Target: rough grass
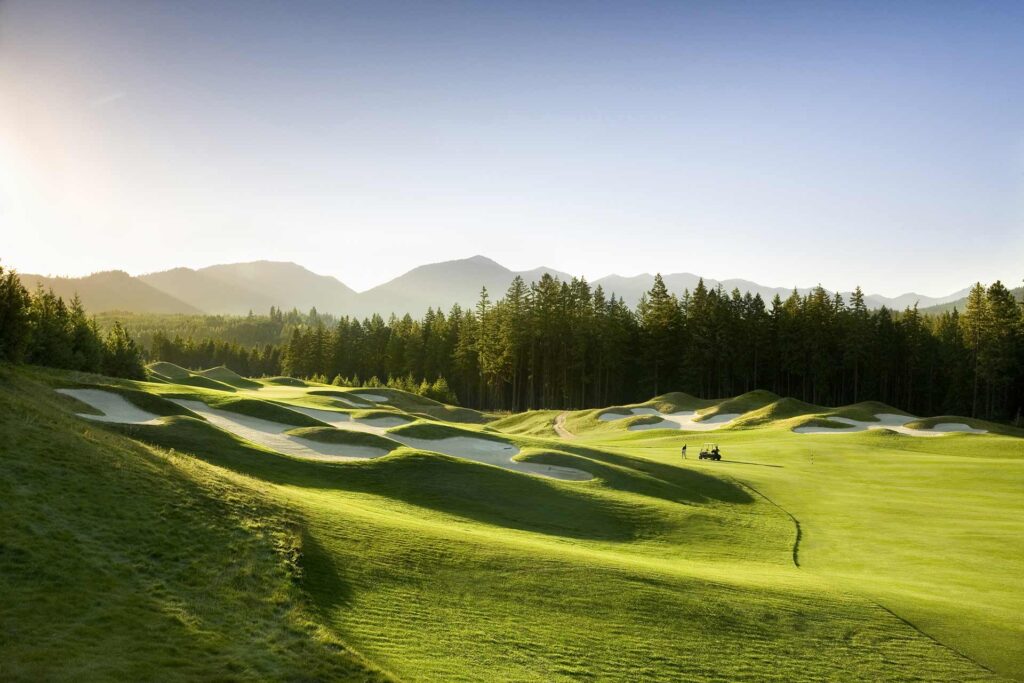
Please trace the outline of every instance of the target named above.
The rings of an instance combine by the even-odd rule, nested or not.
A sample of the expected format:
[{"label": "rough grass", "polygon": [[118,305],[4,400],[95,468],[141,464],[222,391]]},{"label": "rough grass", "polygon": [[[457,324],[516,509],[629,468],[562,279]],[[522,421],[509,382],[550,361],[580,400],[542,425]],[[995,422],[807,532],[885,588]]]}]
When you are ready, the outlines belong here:
[{"label": "rough grass", "polygon": [[390,451],[402,446],[398,442],[376,434],[364,432],[349,431],[332,427],[299,427],[287,431],[290,435],[328,443],[375,447]]},{"label": "rough grass", "polygon": [[826,417],[830,416],[843,417],[860,421],[874,422],[878,422],[877,414],[887,414],[908,415],[910,414],[881,402],[873,401],[865,401],[834,409],[823,409]]},{"label": "rough grass", "polygon": [[535,410],[522,413],[506,415],[488,423],[487,426],[495,430],[512,434],[520,434],[555,438],[557,435],[554,429],[554,421],[562,411],[552,410]]},{"label": "rough grass", "polygon": [[388,433],[412,438],[429,439],[433,440],[456,437],[480,438],[500,443],[509,443],[509,439],[497,434],[479,430],[470,430],[457,426],[434,422],[416,422],[392,428]]},{"label": "rough grass", "polygon": [[255,381],[244,378],[223,365],[198,372],[198,374],[221,383],[229,385],[237,388],[252,389],[259,389],[263,386]]},{"label": "rough grass", "polygon": [[147,365],[146,369],[161,376],[165,379],[172,381],[189,378],[192,374],[189,370],[169,362],[159,361]]},{"label": "rough grass", "polygon": [[208,395],[202,399],[211,407],[292,426],[303,427],[323,427],[328,426],[322,422],[306,415],[274,403],[257,399],[240,397]]},{"label": "rough grass", "polygon": [[[661,680],[772,681],[873,680],[964,681],[993,679],[978,661],[1009,676],[1019,673],[1024,553],[1020,552],[1024,440],[997,435],[924,439],[871,433],[817,437],[791,434],[783,421],[752,429],[715,431],[728,460],[718,463],[679,460],[678,445],[691,434],[598,430],[570,443],[522,435],[510,436],[527,460],[587,469],[597,478],[583,483],[559,482],[402,447],[380,459],[342,463],[305,462],[255,447],[200,420],[176,415],[157,425],[106,427],[65,418],[57,432],[84,430],[104,444],[125,444],[133,458],[175,451],[195,458],[174,457],[242,491],[220,489],[205,476],[191,478],[201,490],[177,492],[165,499],[187,507],[208,500],[216,507],[181,518],[162,516],[168,501],[133,483],[151,507],[139,517],[103,499],[103,518],[86,518],[85,529],[111,527],[130,538],[112,541],[110,554],[129,558],[125,592],[148,597],[153,588],[130,582],[138,567],[131,534],[172,534],[166,551],[150,564],[165,586],[177,586],[168,576],[214,554],[219,562],[199,583],[246,569],[246,580],[208,604],[184,600],[191,637],[220,632],[220,621],[204,612],[233,600],[244,601],[228,610],[241,634],[221,647],[258,648],[248,671],[186,669],[183,678],[338,679],[353,674],[323,669],[316,639],[300,628],[302,651],[275,637],[292,622],[265,623],[261,615],[280,612],[281,584],[311,605],[297,617],[315,637],[354,649],[399,678],[417,680]],[[251,535],[283,518],[301,541],[300,571],[282,583],[248,559],[246,543],[215,535],[235,519],[221,507],[238,504],[246,512],[238,533]],[[155,649],[175,640],[156,631],[165,615],[153,610],[129,624]],[[400,428],[443,436],[480,436],[479,427],[423,423]],[[131,656],[150,667],[116,674],[120,678],[163,678],[160,658],[147,649]],[[20,638],[0,637],[0,666],[28,662]],[[61,492],[69,509],[91,509],[79,489],[73,476]],[[0,507],[23,478],[0,467]],[[50,659],[43,677],[89,677]],[[107,646],[107,632],[86,618],[77,628]],[[67,547],[60,535],[40,533],[32,543],[54,549]],[[130,458],[116,466],[98,461],[103,477],[122,477]],[[67,623],[48,605],[38,624]],[[286,672],[263,662],[286,660],[304,663]],[[37,606],[3,585],[24,612]],[[12,516],[27,527],[46,510]],[[4,637],[19,623],[0,611]],[[63,605],[62,586],[55,581],[45,587]],[[43,474],[50,460],[34,456],[29,463]],[[274,400],[306,400],[281,388]],[[43,448],[51,430],[30,436]],[[24,498],[46,506],[49,494]],[[137,385],[151,391],[170,391],[162,385]],[[0,581],[8,574],[0,552]]]},{"label": "rough grass", "polygon": [[0,584],[0,678],[7,680],[376,680],[382,677],[320,622],[316,608],[299,587],[306,569],[302,521],[267,495],[266,487],[195,459],[145,446],[69,415],[68,406],[44,385],[0,368]]},{"label": "rough grass", "polygon": [[762,426],[805,415],[815,414],[826,411],[828,409],[791,398],[782,398],[756,409],[750,411],[738,418],[729,428],[749,428]]},{"label": "rough grass", "polygon": [[703,419],[719,414],[743,414],[766,407],[778,401],[780,397],[772,392],[764,390],[757,390],[748,392],[736,397],[719,401],[714,405],[699,411]]},{"label": "rough grass", "polygon": [[309,386],[305,381],[290,377],[282,376],[276,376],[274,377],[266,378],[262,380],[264,383],[268,383],[274,385],[278,385],[296,387],[305,387]]}]

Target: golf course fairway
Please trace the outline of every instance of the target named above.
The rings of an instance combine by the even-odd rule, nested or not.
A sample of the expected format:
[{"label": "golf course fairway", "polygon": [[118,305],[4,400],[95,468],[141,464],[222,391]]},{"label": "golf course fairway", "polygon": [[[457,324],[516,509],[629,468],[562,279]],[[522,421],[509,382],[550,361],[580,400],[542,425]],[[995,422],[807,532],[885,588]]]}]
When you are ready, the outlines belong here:
[{"label": "golf course fairway", "polygon": [[[827,413],[772,410],[746,398],[688,406],[680,395],[595,411],[489,415],[447,406],[393,389],[341,389],[314,383],[217,377],[217,386],[120,380],[80,373],[0,366],[0,591],[0,680],[356,680],[977,681],[1024,679],[1024,437],[1013,428],[957,418],[975,432],[949,431],[931,439],[913,435],[931,423],[910,421],[908,434],[875,428],[848,433],[799,433],[795,428],[830,425],[829,418],[874,419],[856,406]],[[722,462],[699,460],[696,452],[709,440],[721,447]]]}]

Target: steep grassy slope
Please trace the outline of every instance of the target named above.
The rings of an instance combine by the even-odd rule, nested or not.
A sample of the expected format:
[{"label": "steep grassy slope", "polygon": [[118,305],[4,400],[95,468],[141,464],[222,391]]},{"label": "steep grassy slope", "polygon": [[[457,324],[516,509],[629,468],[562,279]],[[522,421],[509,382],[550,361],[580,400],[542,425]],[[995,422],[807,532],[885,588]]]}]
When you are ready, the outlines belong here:
[{"label": "steep grassy slope", "polygon": [[381,677],[344,647],[336,635],[318,623],[315,610],[297,586],[304,572],[301,519],[274,502],[263,486],[192,458],[148,447],[76,418],[49,388],[8,368],[0,368],[0,583],[0,680],[127,680],[376,679]]}]

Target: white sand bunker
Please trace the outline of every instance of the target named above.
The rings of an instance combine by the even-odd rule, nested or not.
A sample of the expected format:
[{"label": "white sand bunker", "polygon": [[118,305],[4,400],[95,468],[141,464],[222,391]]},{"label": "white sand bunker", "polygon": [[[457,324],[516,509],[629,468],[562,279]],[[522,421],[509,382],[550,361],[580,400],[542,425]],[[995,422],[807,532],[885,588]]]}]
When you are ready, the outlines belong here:
[{"label": "white sand bunker", "polygon": [[988,431],[983,429],[975,429],[964,423],[944,423],[936,424],[932,429],[917,429],[904,426],[908,423],[920,419],[914,416],[880,413],[875,415],[878,422],[862,421],[841,417],[827,417],[828,420],[841,423],[848,426],[841,428],[832,428],[811,425],[793,428],[794,432],[804,434],[840,434],[866,431],[872,429],[883,429],[907,435],[921,437],[937,437],[952,433],[965,433],[982,434]]},{"label": "white sand bunker", "polygon": [[292,426],[228,411],[212,408],[201,401],[178,399],[171,399],[176,403],[203,417],[208,421],[218,427],[254,443],[284,454],[313,460],[338,461],[379,457],[388,454],[387,449],[360,445],[326,443],[285,434]]},{"label": "white sand bunker", "polygon": [[590,473],[573,468],[517,461],[512,458],[520,452],[515,445],[475,437],[461,436],[433,439],[407,437],[393,433],[388,436],[412,448],[439,453],[534,475],[564,480],[583,481],[594,479]]},{"label": "white sand bunker", "polygon": [[361,399],[375,403],[386,403],[390,400],[386,396],[370,393],[354,393],[353,395]]},{"label": "white sand bunker", "polygon": [[626,415],[611,413],[603,413],[597,417],[602,421],[611,421],[621,419],[635,415],[655,415],[661,418],[660,422],[632,425],[627,430],[634,431],[657,429],[676,429],[688,431],[708,431],[722,428],[737,418],[741,414],[725,413],[719,414],[697,421],[698,415],[696,411],[680,411],[672,413],[662,413],[652,407],[631,408],[632,415]]},{"label": "white sand bunker", "polygon": [[97,415],[78,413],[79,416],[90,420],[123,424],[160,424],[162,417],[141,409],[136,406],[117,393],[94,389],[56,389],[58,393],[70,396],[102,412],[104,415]]}]

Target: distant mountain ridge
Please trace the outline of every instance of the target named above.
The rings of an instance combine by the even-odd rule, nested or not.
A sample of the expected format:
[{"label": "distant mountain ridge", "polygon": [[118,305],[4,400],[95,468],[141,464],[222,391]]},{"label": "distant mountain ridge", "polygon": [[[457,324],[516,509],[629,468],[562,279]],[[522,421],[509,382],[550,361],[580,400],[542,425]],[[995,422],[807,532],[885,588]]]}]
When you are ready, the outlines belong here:
[{"label": "distant mountain ridge", "polygon": [[[198,269],[180,268],[135,276],[117,270],[78,278],[56,278],[25,274],[20,277],[30,289],[40,283],[68,299],[77,292],[87,310],[94,312],[120,310],[144,313],[229,314],[264,313],[272,306],[289,310],[293,308],[364,317],[377,312],[386,317],[391,313],[421,315],[430,307],[447,311],[454,304],[472,308],[485,286],[494,300],[502,296],[517,274],[529,284],[548,274],[563,280],[572,279],[570,274],[545,267],[516,272],[486,257],[478,256],[420,266],[364,292],[356,292],[336,278],[314,273],[299,265],[288,262],[261,261],[216,265]],[[591,282],[592,287],[600,285],[608,296],[614,294],[633,307],[653,284],[654,274],[630,276],[609,275]],[[872,309],[884,306],[901,310],[916,303],[922,308],[942,306],[964,298],[967,288],[943,297],[930,297],[909,293],[894,297],[867,295],[864,300]],[[771,287],[740,279],[717,280],[703,277],[706,287],[760,294],[767,304],[777,294],[783,298],[789,297],[793,288]],[[670,291],[677,294],[694,289],[702,277],[691,273],[673,273],[662,276]],[[799,288],[799,294],[806,294],[811,288]]]}]

